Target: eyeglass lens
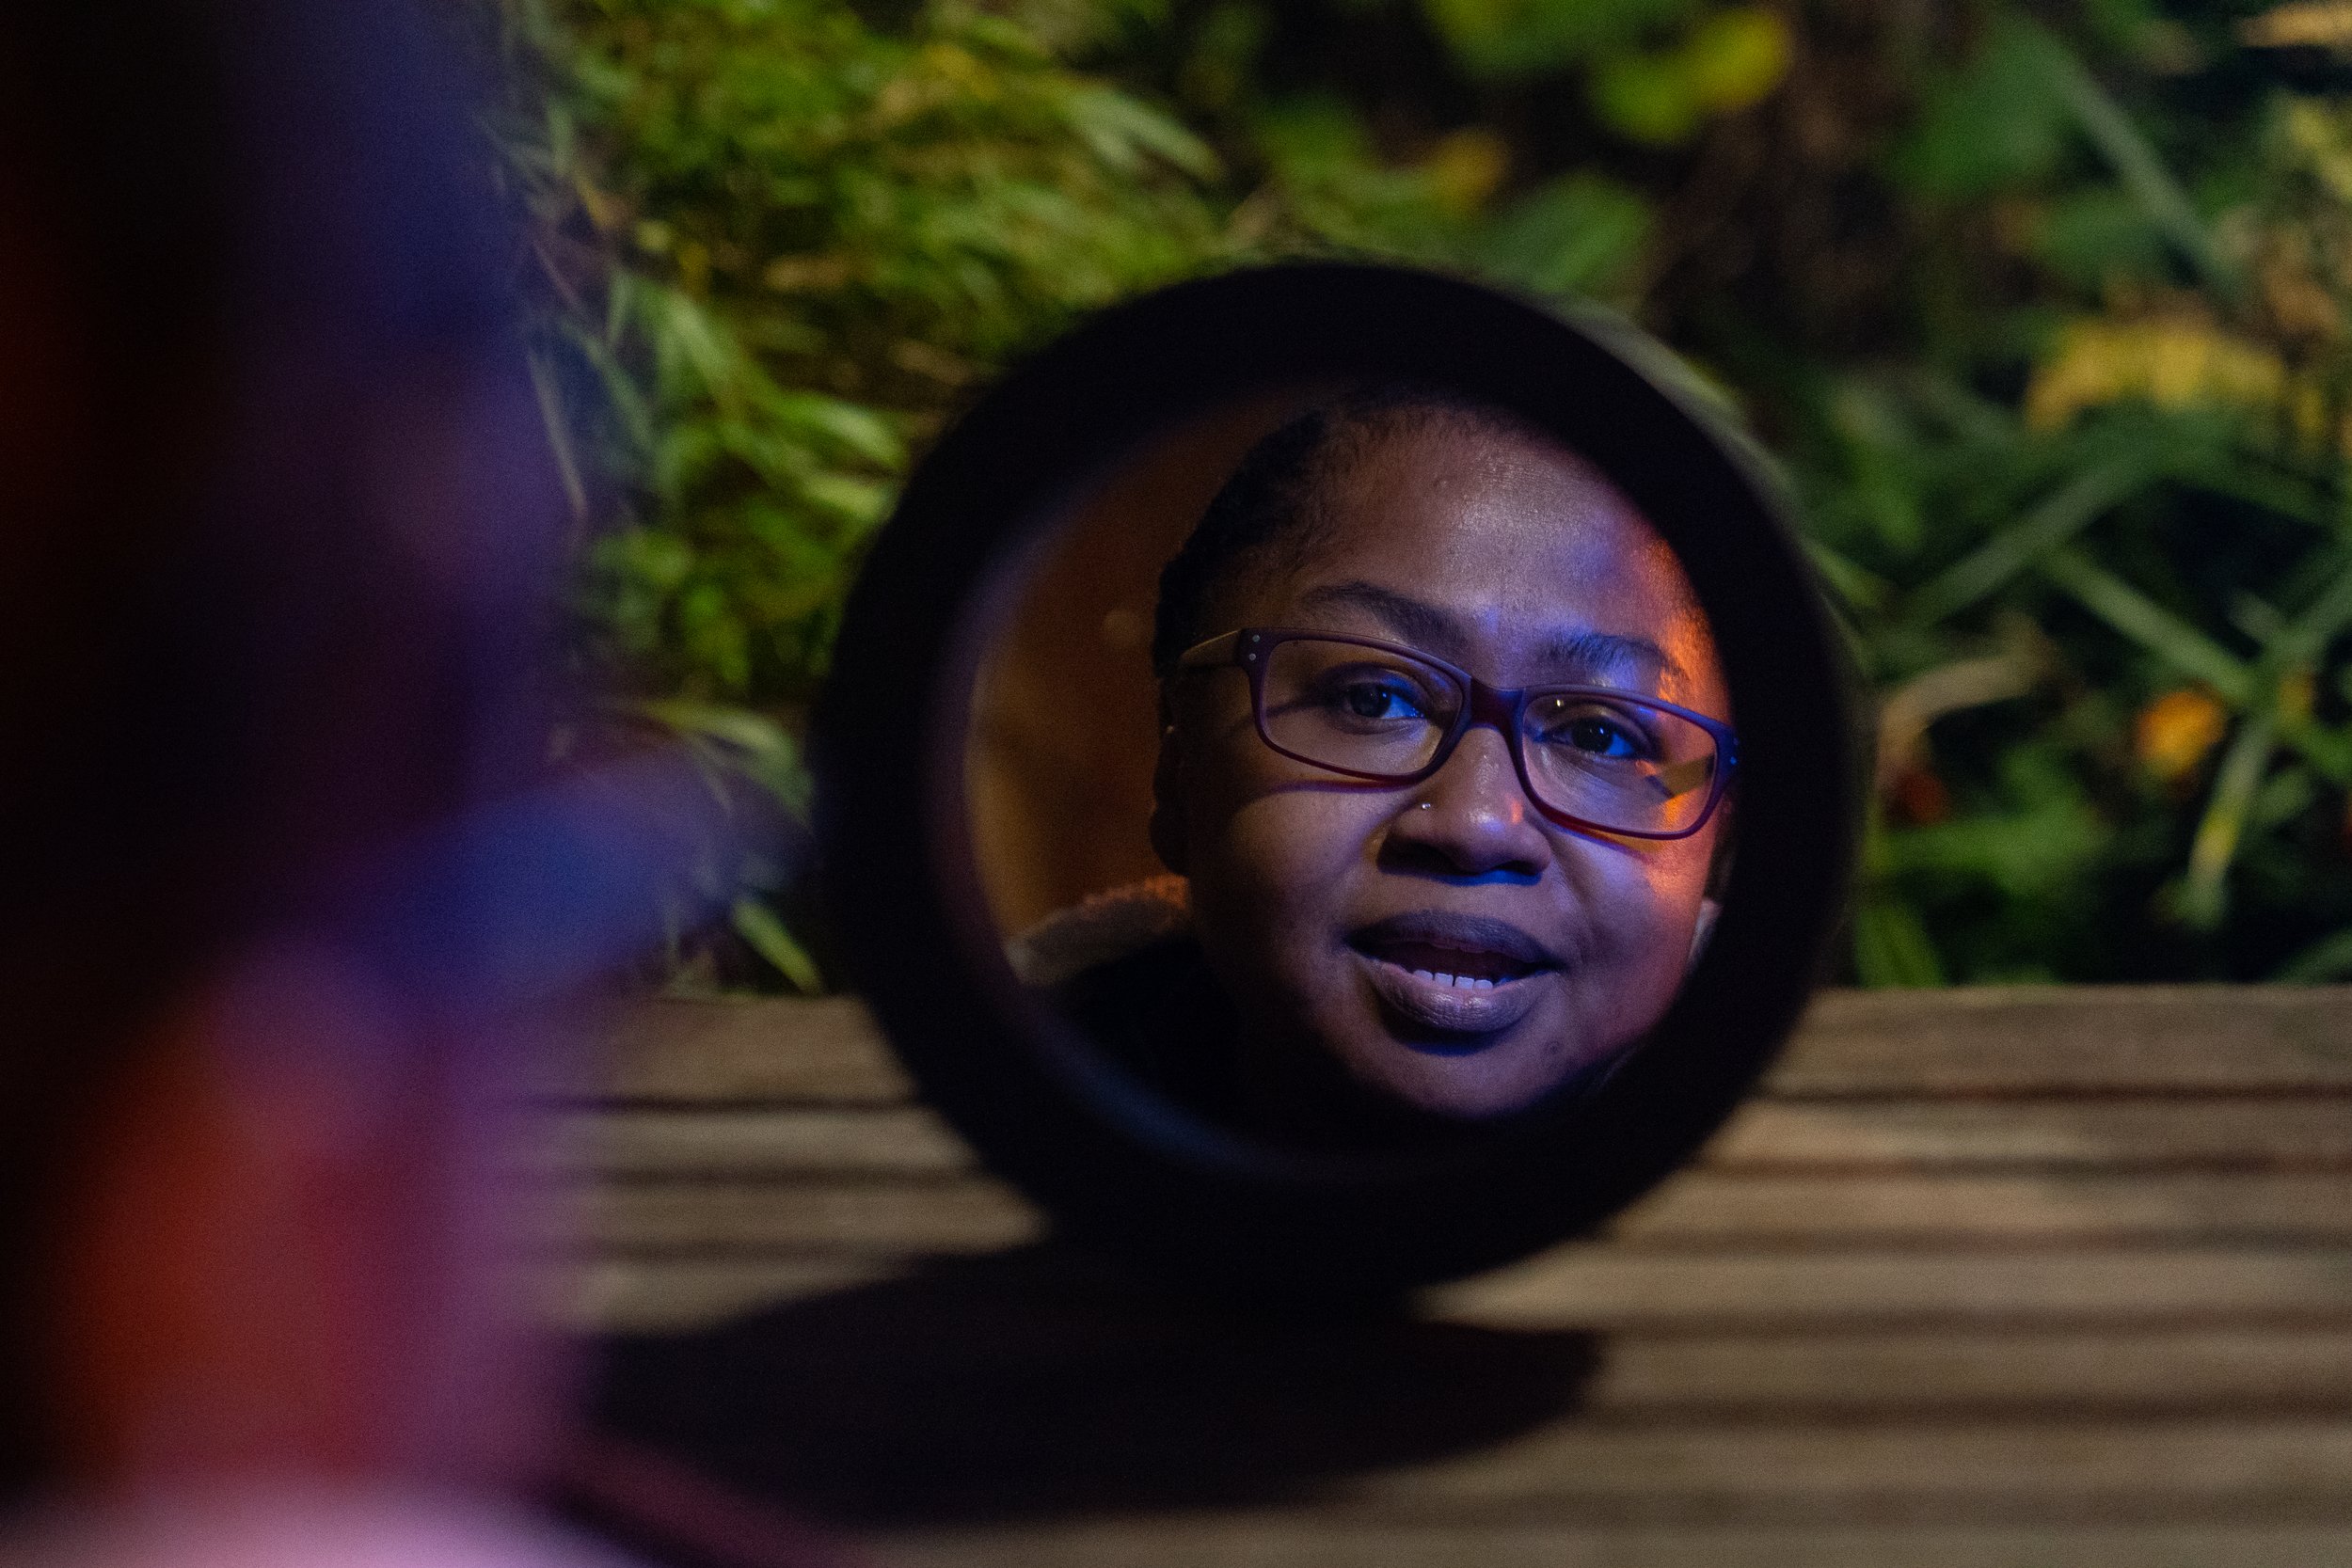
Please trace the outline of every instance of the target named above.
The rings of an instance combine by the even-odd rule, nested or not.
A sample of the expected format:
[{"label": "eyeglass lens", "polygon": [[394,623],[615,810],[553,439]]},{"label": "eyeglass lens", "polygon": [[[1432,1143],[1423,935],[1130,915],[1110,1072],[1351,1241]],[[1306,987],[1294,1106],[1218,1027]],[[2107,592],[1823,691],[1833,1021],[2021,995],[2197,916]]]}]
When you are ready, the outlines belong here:
[{"label": "eyeglass lens", "polygon": [[[1715,738],[1705,727],[1636,697],[1551,692],[1528,703],[1519,728],[1529,784],[1543,805],[1598,828],[1668,834],[1687,829],[1708,803],[1718,759]],[[1359,774],[1405,778],[1426,768],[1454,727],[1468,694],[1451,675],[1415,659],[1352,643],[1296,638],[1278,643],[1269,653],[1262,676],[1263,736],[1278,749],[1317,765]]]}]

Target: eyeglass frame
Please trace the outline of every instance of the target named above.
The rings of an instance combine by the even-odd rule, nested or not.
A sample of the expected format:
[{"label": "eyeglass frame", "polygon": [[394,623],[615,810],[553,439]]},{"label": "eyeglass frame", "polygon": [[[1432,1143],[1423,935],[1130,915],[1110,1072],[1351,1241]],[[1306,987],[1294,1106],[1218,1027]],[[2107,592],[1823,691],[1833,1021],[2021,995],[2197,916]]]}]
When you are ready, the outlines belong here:
[{"label": "eyeglass frame", "polygon": [[[1406,645],[1361,636],[1290,627],[1244,627],[1199,641],[1176,657],[1172,675],[1232,667],[1243,669],[1250,683],[1253,721],[1262,742],[1280,756],[1341,776],[1395,785],[1417,784],[1439,772],[1470,729],[1486,722],[1503,736],[1525,797],[1548,820],[1568,829],[1644,840],[1679,840],[1699,832],[1712,817],[1728,789],[1739,761],[1737,732],[1730,723],[1663,700],[1621,689],[1570,683],[1516,688],[1493,687],[1457,665]],[[1559,695],[1602,697],[1661,710],[1699,726],[1713,739],[1719,763],[1710,779],[1708,797],[1691,824],[1671,832],[1617,828],[1580,818],[1547,802],[1532,782],[1523,749],[1522,722],[1528,705],[1540,698]],[[1410,658],[1453,678],[1468,695],[1428,763],[1409,773],[1371,772],[1322,762],[1284,747],[1273,738],[1265,709],[1264,676],[1272,651],[1285,641],[1316,641],[1359,646]]]}]

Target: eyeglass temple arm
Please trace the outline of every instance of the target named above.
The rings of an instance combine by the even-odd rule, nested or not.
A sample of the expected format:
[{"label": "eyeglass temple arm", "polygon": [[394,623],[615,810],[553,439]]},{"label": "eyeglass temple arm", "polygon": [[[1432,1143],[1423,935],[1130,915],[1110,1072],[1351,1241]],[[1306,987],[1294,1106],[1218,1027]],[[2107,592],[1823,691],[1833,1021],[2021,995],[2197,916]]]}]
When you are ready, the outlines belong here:
[{"label": "eyeglass temple arm", "polygon": [[1668,766],[1648,776],[1646,781],[1661,800],[1672,800],[1709,783],[1718,769],[1718,760],[1713,755],[1679,765]]},{"label": "eyeglass temple arm", "polygon": [[1222,667],[1232,663],[1243,632],[1239,629],[1203,641],[1185,650],[1177,657],[1174,667],[1178,672]]},{"label": "eyeglass temple arm", "polygon": [[1673,800],[1679,795],[1686,795],[1711,781],[1717,771],[1728,771],[1740,754],[1728,746],[1714,757],[1700,757],[1661,768],[1649,776],[1649,787],[1659,793],[1659,800]]}]

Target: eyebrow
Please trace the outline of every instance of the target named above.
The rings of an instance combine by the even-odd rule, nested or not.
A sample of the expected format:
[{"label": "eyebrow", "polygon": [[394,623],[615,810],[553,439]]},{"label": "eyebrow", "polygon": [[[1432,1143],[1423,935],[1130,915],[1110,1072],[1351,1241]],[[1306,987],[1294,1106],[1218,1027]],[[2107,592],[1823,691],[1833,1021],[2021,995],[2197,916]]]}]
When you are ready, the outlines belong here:
[{"label": "eyebrow", "polygon": [[[1313,610],[1330,608],[1356,609],[1369,613],[1400,640],[1447,657],[1458,657],[1470,641],[1460,621],[1450,612],[1403,594],[1362,581],[1352,580],[1311,589],[1300,597],[1302,607]],[[1643,637],[1580,629],[1556,632],[1538,648],[1538,662],[1548,670],[1590,675],[1628,670],[1679,674],[1679,667],[1658,642]]]}]

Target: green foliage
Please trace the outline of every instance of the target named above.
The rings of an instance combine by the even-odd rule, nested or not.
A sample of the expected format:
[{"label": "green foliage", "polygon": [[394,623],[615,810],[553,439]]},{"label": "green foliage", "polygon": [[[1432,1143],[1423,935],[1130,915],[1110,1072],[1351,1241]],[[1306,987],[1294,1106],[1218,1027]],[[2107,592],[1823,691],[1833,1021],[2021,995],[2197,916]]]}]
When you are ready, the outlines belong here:
[{"label": "green foliage", "polygon": [[1592,106],[1603,122],[1630,140],[1661,147],[1688,142],[1713,117],[1749,108],[1777,87],[1788,67],[1790,42],[1787,25],[1776,12],[1761,7],[1742,7],[1706,13],[1675,45],[1658,50],[1624,49],[1608,52],[1596,60],[1590,88]]},{"label": "green foliage", "polygon": [[1658,29],[1686,22],[1700,7],[1692,0],[1422,0],[1422,9],[1436,32],[1466,70],[1482,74],[1529,74],[1564,67],[1628,48]]},{"label": "green foliage", "polygon": [[[583,517],[577,657],[618,699],[580,738],[663,735],[693,747],[724,800],[791,821],[806,805],[796,738],[863,547],[915,452],[987,376],[1093,306],[1201,269],[1300,252],[1387,256],[1472,273],[1547,298],[1599,297],[1693,356],[1785,466],[1879,710],[1879,761],[1850,974],[1866,982],[2352,974],[2352,674],[2344,633],[2352,619],[2352,117],[2327,73],[2282,81],[2263,29],[2156,0],[2101,0],[2064,14],[2012,0],[1951,0],[1896,17],[1706,0],[498,0],[521,83],[499,132],[544,263],[541,387]],[[679,933],[672,968],[688,980],[820,985],[823,933],[805,920],[787,865],[715,861],[692,874],[735,911],[723,932]]]},{"label": "green foliage", "polygon": [[1623,293],[1648,234],[1652,217],[1649,204],[1636,192],[1596,172],[1563,175],[1529,192],[1489,221],[1469,250],[1476,269],[1496,279],[1516,284],[1533,293],[1565,299],[1588,294],[1607,296]]},{"label": "green foliage", "polygon": [[[2347,352],[2343,193],[2320,194],[2344,119],[2334,105],[2275,89],[2238,108],[2209,162],[2236,199],[2218,213],[2201,210],[2144,129],[2053,34],[2013,20],[1931,93],[1895,166],[1926,199],[1984,201],[2023,219],[2002,247],[2026,288],[1979,299],[1977,330],[1938,344],[1939,369],[1850,371],[1825,382],[1804,469],[1820,539],[1886,706],[1856,967],[1864,981],[2203,974],[2310,978],[2352,971],[2352,943],[2327,929],[2352,915],[2344,832],[2352,727],[2340,702],[2352,606],[2352,529],[2345,484]],[[1978,390],[2018,370],[2018,345],[2029,348],[2023,388],[2004,398]],[[2002,679],[1953,680],[1968,669],[2007,671]]]},{"label": "green foliage", "polygon": [[[1266,18],[1237,7],[1212,15],[1181,71],[1189,90],[1232,111],[1227,159],[1162,103],[1077,64],[1166,23],[1152,4],[1037,3],[1005,8],[928,0],[891,22],[830,0],[501,0],[515,95],[498,130],[513,180],[532,215],[546,306],[535,369],[564,472],[584,522],[575,653],[617,705],[573,741],[587,747],[662,736],[690,744],[721,795],[743,812],[804,816],[806,789],[792,739],[821,678],[845,591],[914,452],[981,378],[1090,308],[1227,260],[1305,251],[1359,252],[1476,266],[1549,294],[1623,285],[1649,216],[1642,198],[1595,172],[1576,172],[1521,192],[1495,225],[1480,222],[1510,153],[1492,134],[1470,133],[1402,164],[1382,155],[1352,105],[1324,94],[1260,95],[1250,77]],[[676,934],[670,965],[682,979],[821,985],[820,966],[778,912],[794,901],[790,867],[713,852],[687,873],[678,908],[721,895],[735,911],[723,932]]]},{"label": "green foliage", "polygon": [[1207,147],[1165,114],[1060,66],[1035,37],[1008,19],[961,5],[926,5],[902,31],[878,31],[841,5],[736,0],[585,0],[561,8],[538,35],[561,86],[547,142],[576,153],[551,172],[578,196],[578,224],[608,258],[598,299],[569,321],[571,343],[602,380],[625,439],[604,454],[629,522],[597,542],[591,560],[585,624],[612,643],[602,654],[652,689],[772,705],[804,702],[821,673],[834,615],[864,541],[887,510],[913,441],[930,431],[972,377],[1089,308],[1188,271],[1212,253],[1216,230],[1199,186],[1217,172]]},{"label": "green foliage", "polygon": [[[584,544],[579,654],[603,682],[638,696],[625,720],[692,740],[723,792],[751,791],[797,816],[806,793],[789,738],[823,674],[837,614],[868,537],[890,507],[913,451],[984,372],[1090,308],[1193,270],[1219,255],[1220,227],[1203,188],[1220,173],[1215,154],[1173,118],[1057,60],[1046,40],[1083,45],[1104,13],[1089,6],[1022,21],[960,3],[925,4],[894,28],[821,0],[559,0],[508,10],[516,54],[533,64],[541,89],[507,138],[539,219],[552,289],[542,385],[589,385],[588,416],[559,423],[572,471],[612,518]],[[706,893],[737,888],[731,943],[677,958],[721,976],[771,971],[804,990],[821,984],[818,966],[767,901],[785,896],[784,867],[732,863],[695,870]]]},{"label": "green foliage", "polygon": [[1475,78],[1529,77],[1583,68],[1590,105],[1603,124],[1634,142],[1668,146],[1687,141],[1713,116],[1746,109],[1776,87],[1789,65],[1790,36],[1780,12],[1758,5],[1718,8],[1699,0],[1422,0],[1421,10],[1457,65]]},{"label": "green foliage", "polygon": [[1979,51],[1949,77],[1935,83],[1925,95],[1917,124],[1898,150],[1902,177],[1922,197],[1962,200],[2050,176],[2060,165],[2076,129],[2059,84],[2072,64],[2061,44],[2042,28],[2021,17],[2003,18]]}]

